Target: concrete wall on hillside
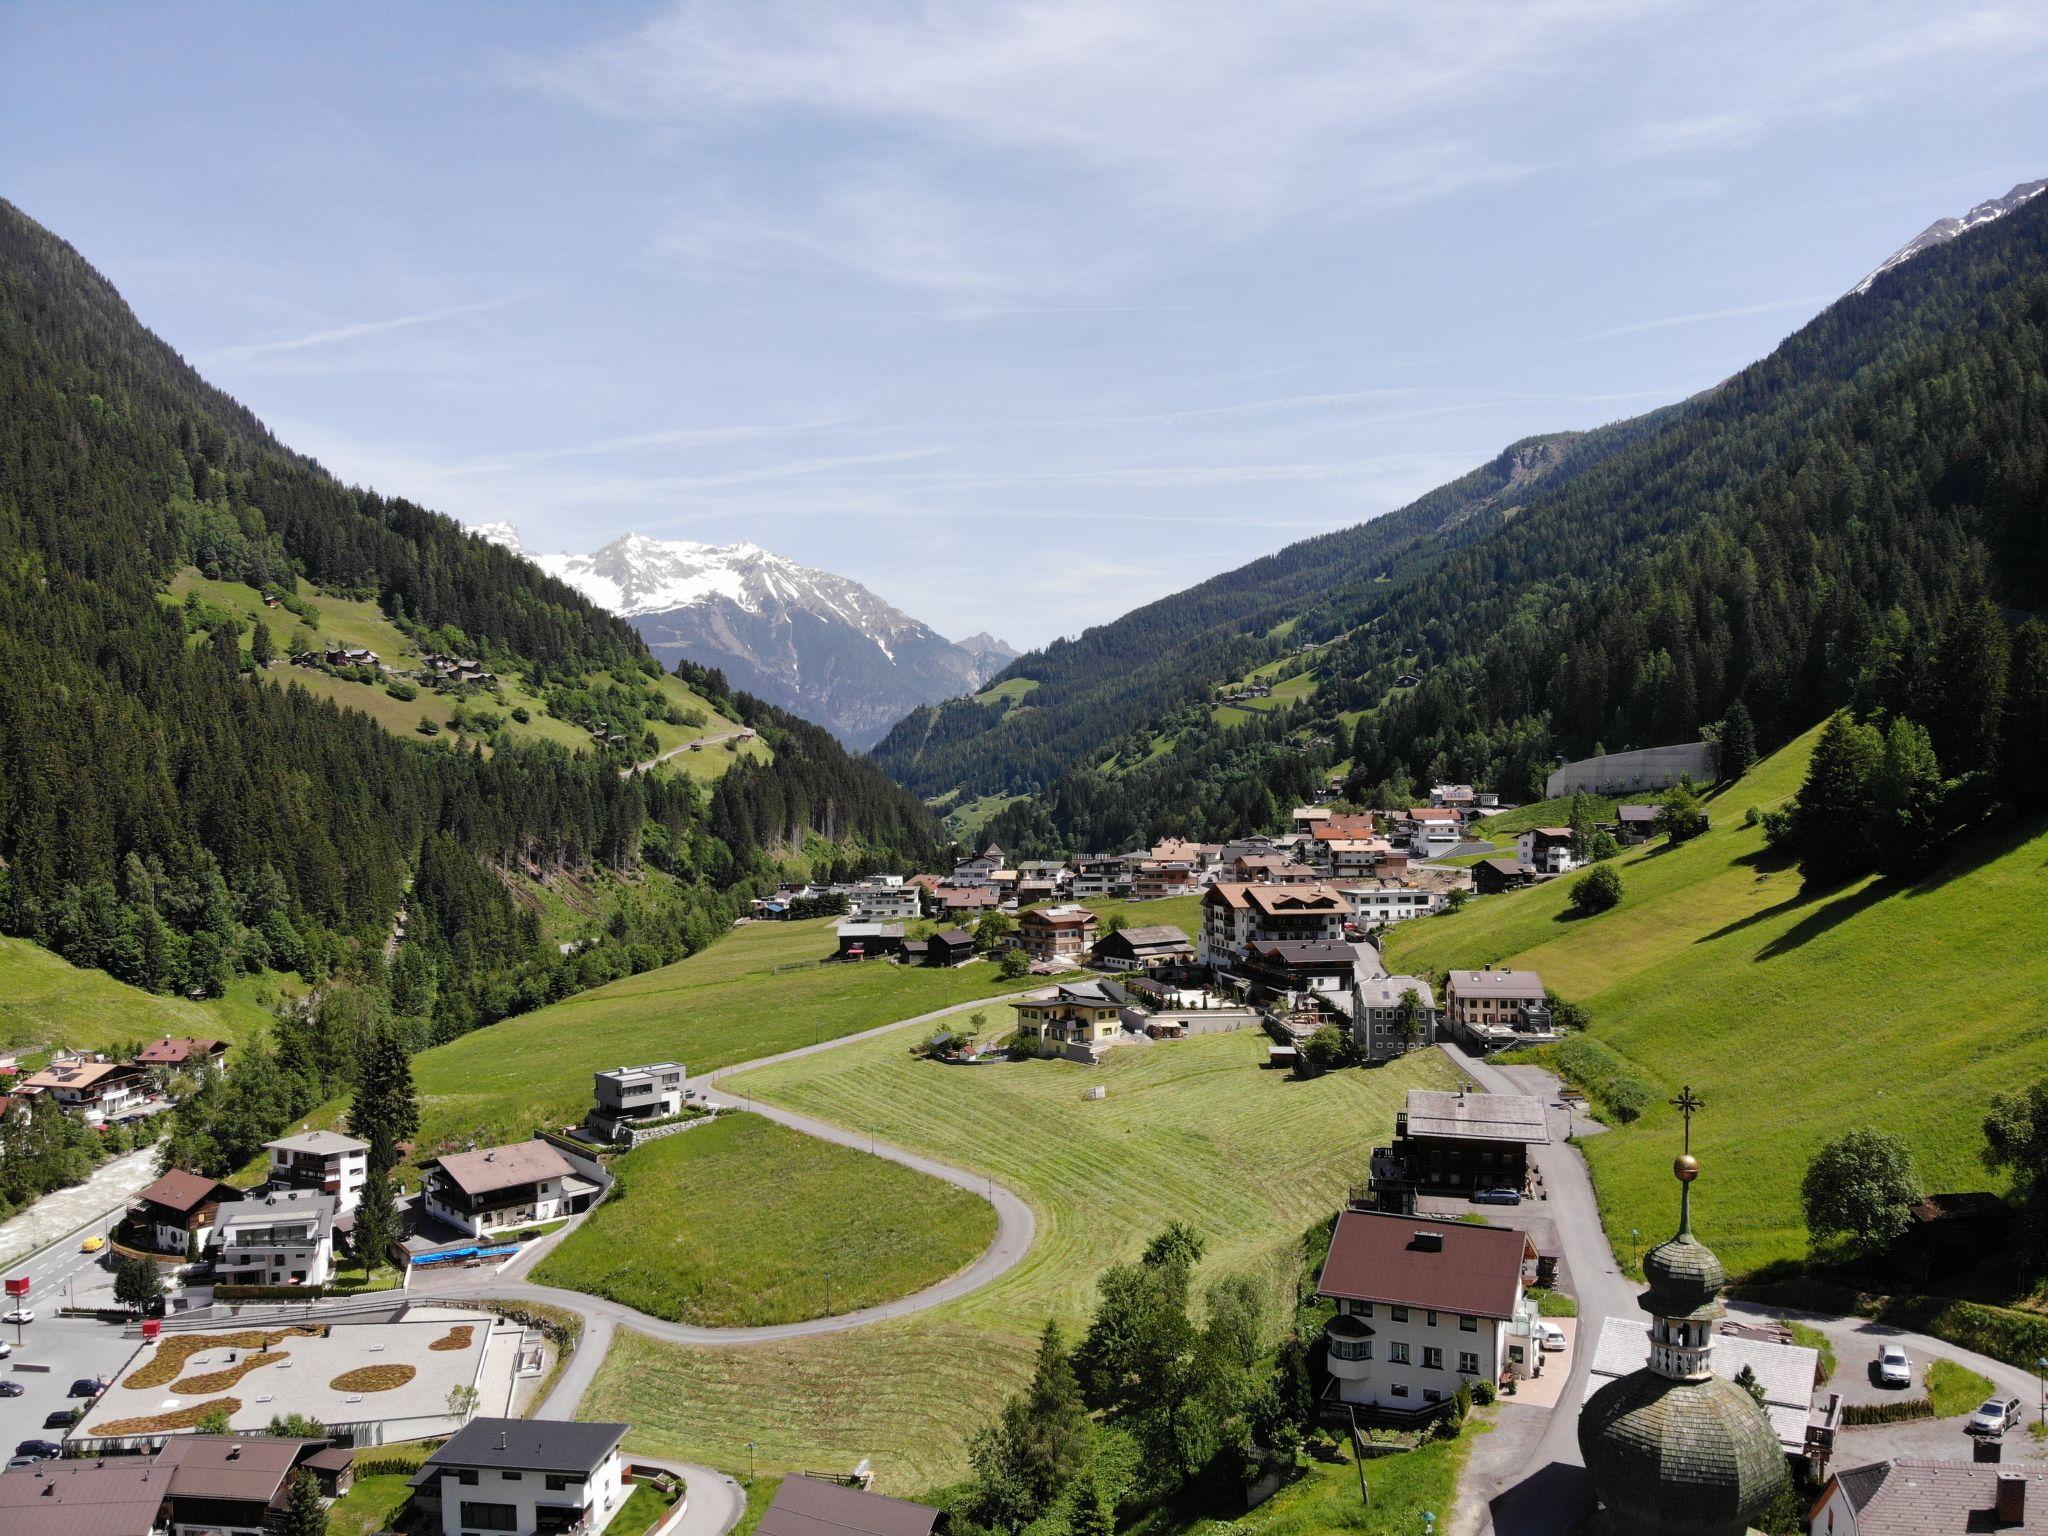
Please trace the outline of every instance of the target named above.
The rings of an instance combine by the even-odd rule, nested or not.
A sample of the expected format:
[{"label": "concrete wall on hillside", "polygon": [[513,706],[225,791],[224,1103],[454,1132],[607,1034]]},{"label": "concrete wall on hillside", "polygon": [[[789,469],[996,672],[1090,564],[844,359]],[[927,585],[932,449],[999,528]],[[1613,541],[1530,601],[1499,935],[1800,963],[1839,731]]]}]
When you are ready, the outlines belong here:
[{"label": "concrete wall on hillside", "polygon": [[1712,784],[1716,775],[1714,748],[1703,741],[1606,755],[1568,763],[1548,775],[1545,798],[1554,799],[1580,792],[1610,794],[1667,788],[1688,777],[1697,785]]}]

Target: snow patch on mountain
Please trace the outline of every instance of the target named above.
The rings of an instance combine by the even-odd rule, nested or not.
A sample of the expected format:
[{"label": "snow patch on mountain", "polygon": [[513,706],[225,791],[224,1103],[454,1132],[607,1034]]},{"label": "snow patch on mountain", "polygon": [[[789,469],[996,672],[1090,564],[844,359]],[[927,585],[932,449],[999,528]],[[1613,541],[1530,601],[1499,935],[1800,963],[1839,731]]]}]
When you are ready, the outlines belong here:
[{"label": "snow patch on mountain", "polygon": [[1940,245],[1971,229],[1999,218],[2021,206],[2048,188],[2048,178],[2018,185],[2003,196],[1979,203],[1960,216],[1937,220],[1884,261],[1850,291],[1858,295],[1866,293],[1881,276],[1927,250]]}]

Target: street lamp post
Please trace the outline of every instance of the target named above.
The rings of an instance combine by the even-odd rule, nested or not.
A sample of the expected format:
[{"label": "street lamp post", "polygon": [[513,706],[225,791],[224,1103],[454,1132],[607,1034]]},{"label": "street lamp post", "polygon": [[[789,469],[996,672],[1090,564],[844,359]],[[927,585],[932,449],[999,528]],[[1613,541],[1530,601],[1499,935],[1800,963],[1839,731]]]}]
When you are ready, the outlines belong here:
[{"label": "street lamp post", "polygon": [[749,1454],[749,1475],[748,1482],[750,1487],[755,1479],[755,1454],[757,1447],[757,1442],[750,1440],[745,1444]]},{"label": "street lamp post", "polygon": [[2048,1357],[2037,1357],[2037,1376],[2041,1382],[2041,1423],[2048,1426]]},{"label": "street lamp post", "polygon": [[1639,1258],[1639,1249],[1640,1233],[1638,1229],[1632,1227],[1630,1231],[1631,1243],[1631,1270],[1637,1266]]}]

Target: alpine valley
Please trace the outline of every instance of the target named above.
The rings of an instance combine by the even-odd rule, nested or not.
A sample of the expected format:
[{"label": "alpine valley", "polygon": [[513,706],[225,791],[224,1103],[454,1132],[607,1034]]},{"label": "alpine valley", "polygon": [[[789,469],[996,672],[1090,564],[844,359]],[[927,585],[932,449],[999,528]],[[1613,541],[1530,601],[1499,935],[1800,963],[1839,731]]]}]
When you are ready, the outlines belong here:
[{"label": "alpine valley", "polygon": [[[720,546],[684,540],[658,540],[635,532],[588,554],[530,554],[532,561],[635,627],[658,658],[720,669],[735,685],[828,728],[851,747],[868,748],[911,709],[972,693],[1018,654],[1013,648],[985,633],[955,644],[850,579],[805,566],[746,542]],[[478,526],[471,531],[515,551],[525,552],[515,528],[501,523]]]}]

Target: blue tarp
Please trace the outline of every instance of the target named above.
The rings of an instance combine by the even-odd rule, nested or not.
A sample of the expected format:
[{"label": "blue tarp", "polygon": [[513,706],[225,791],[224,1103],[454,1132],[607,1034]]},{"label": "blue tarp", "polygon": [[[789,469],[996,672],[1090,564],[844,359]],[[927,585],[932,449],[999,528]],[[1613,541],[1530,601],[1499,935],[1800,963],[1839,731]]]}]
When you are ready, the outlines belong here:
[{"label": "blue tarp", "polygon": [[413,1266],[418,1266],[472,1258],[485,1258],[514,1255],[520,1250],[517,1244],[509,1246],[485,1248],[481,1247],[468,1247],[415,1256],[411,1261]]}]

